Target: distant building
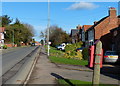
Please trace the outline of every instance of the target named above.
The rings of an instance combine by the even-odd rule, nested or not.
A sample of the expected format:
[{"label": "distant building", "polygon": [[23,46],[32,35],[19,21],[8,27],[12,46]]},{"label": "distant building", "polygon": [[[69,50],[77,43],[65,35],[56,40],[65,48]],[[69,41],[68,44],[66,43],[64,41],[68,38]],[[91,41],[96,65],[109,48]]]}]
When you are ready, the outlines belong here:
[{"label": "distant building", "polygon": [[81,34],[82,28],[79,24],[76,28],[77,29],[71,29],[71,33],[70,36],[72,39],[72,43],[75,43],[81,41],[81,37],[82,33]]},{"label": "distant building", "polygon": [[35,41],[35,45],[38,46],[42,45],[41,44],[40,42]]},{"label": "distant building", "polygon": [[70,36],[72,39],[72,43],[74,43],[78,42],[79,35],[78,37],[79,30],[77,29],[71,29],[71,33]]},{"label": "distant building", "polygon": [[85,40],[88,40],[86,38],[87,36],[86,31],[93,25],[83,25],[82,27],[81,36],[81,40],[84,44],[85,47]]},{"label": "distant building", "polygon": [[0,27],[0,46],[1,48],[4,44],[4,36],[5,28],[4,27]]}]

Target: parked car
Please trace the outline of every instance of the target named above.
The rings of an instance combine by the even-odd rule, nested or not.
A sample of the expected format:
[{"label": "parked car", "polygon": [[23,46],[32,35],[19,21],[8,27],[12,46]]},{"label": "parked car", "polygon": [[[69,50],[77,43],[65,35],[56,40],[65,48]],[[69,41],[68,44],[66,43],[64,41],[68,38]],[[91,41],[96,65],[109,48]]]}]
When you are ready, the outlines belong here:
[{"label": "parked car", "polygon": [[61,50],[65,50],[65,46],[67,45],[61,45],[56,47],[58,48],[56,49]]},{"label": "parked car", "polygon": [[118,56],[117,52],[115,51],[106,51],[104,55],[104,62],[107,63],[116,63],[117,62],[119,57]]},{"label": "parked car", "polygon": [[77,48],[76,51],[81,51],[81,53],[84,48],[85,47],[83,47],[79,48]]}]

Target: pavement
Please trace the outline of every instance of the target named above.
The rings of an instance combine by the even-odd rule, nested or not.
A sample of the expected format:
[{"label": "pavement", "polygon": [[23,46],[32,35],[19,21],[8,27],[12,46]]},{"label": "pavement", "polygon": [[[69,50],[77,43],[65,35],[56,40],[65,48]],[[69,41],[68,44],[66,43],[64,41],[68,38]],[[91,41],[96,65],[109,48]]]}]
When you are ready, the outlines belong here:
[{"label": "pavement", "polygon": [[[40,55],[36,64],[31,75],[29,80],[27,84],[29,85],[30,84],[57,84],[56,79],[57,78],[64,77],[62,78],[69,79],[77,80],[86,81],[90,81],[92,82],[93,69],[87,68],[89,67],[82,66],[78,66],[66,65],[51,63],[47,56],[46,51],[45,53],[45,49],[46,48],[42,47]],[[100,83],[105,84],[118,84],[120,79],[119,75],[119,71],[117,75],[117,73],[114,73],[114,74],[110,72],[111,70],[108,72],[110,73],[104,72],[110,67],[106,67],[106,65],[102,70],[101,74],[100,75]],[[120,70],[118,69],[119,70],[114,70],[116,71]],[[106,69],[105,71],[103,70]]]}]

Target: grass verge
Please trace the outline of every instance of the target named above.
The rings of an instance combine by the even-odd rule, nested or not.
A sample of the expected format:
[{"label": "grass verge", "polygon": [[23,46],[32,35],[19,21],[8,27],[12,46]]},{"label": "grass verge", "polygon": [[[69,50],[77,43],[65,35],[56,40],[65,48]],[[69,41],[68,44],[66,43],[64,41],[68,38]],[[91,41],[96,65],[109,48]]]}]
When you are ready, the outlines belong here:
[{"label": "grass verge", "polygon": [[[92,82],[85,81],[77,80],[63,79],[58,79],[58,84],[61,86],[93,86],[92,83]],[[117,86],[119,85],[109,84],[99,84],[99,86]]]},{"label": "grass verge", "polygon": [[82,65],[83,66],[88,65],[88,61],[83,60],[79,60],[71,59],[60,57],[53,56],[49,56],[49,58],[51,61],[52,62],[61,64],[65,64],[76,65]]},{"label": "grass verge", "polygon": [[88,65],[88,61],[84,60],[78,60],[69,58],[65,58],[64,55],[65,53],[62,51],[58,50],[55,48],[51,47],[50,50],[50,54],[49,58],[51,61],[52,62],[61,64],[65,64],[76,65],[82,65],[83,66]]}]

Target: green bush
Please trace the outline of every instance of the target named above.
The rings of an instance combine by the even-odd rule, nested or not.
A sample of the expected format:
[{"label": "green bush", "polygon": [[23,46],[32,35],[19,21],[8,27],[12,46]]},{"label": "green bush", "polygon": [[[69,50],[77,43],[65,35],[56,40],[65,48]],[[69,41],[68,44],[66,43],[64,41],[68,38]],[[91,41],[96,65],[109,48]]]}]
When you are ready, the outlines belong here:
[{"label": "green bush", "polygon": [[83,58],[84,60],[88,60],[89,56],[89,49],[88,48],[84,48],[82,52]]},{"label": "green bush", "polygon": [[65,48],[65,52],[72,51],[76,50],[76,49],[81,47],[83,44],[81,41],[73,44],[71,44],[66,46]]},{"label": "green bush", "polygon": [[3,49],[7,49],[7,45],[5,45],[4,44]]},{"label": "green bush", "polygon": [[82,55],[81,52],[76,52],[76,49],[81,47],[83,43],[82,42],[78,42],[78,43],[67,45],[65,48],[65,56],[63,57],[67,58],[71,58],[76,59],[76,58],[81,60],[82,59]]},{"label": "green bush", "polygon": [[65,50],[65,52],[73,51],[74,49],[74,45],[72,44],[68,45],[66,45]]},{"label": "green bush", "polygon": [[83,59],[82,52],[81,51],[77,51],[76,54],[75,58],[81,60]]}]

